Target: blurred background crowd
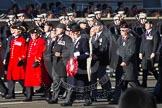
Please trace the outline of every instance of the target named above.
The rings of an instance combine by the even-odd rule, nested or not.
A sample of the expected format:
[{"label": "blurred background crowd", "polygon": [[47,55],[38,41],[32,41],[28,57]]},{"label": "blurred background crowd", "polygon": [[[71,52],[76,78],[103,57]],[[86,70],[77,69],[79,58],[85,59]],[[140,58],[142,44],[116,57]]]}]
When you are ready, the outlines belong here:
[{"label": "blurred background crowd", "polygon": [[46,2],[39,4],[35,3],[31,4],[26,4],[26,6],[20,8],[19,4],[14,4],[7,10],[1,10],[1,14],[2,13],[0,17],[3,18],[7,18],[7,15],[11,15],[21,13],[25,13],[25,17],[31,19],[31,18],[35,18],[38,15],[43,13],[47,13],[49,19],[56,18],[57,18],[60,16],[67,15],[68,12],[74,12],[76,13],[76,17],[88,17],[88,14],[98,10],[101,11],[102,11],[102,17],[104,18],[108,18],[112,17],[119,11],[125,11],[126,16],[129,17],[133,17],[142,11],[148,14],[148,16],[153,17],[158,17],[161,15],[161,11],[162,10],[158,9],[147,10],[138,5],[135,4],[128,7],[129,6],[124,5],[124,2],[120,1],[121,2],[116,2],[116,6],[114,7],[110,5],[109,6],[109,2],[104,3],[94,2],[86,2],[88,3],[81,6],[81,5],[74,2],[67,6],[61,2],[59,1],[55,2]]}]

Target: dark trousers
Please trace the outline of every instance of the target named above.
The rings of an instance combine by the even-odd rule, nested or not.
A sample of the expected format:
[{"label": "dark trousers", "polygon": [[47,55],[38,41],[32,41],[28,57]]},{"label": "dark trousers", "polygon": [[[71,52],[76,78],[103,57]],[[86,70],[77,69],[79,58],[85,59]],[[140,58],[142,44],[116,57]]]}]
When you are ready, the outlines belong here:
[{"label": "dark trousers", "polygon": [[59,94],[61,91],[65,91],[64,85],[66,82],[66,77],[60,77],[56,75],[55,77],[54,75],[53,82],[53,88],[52,99],[53,101],[57,101],[59,96]]},{"label": "dark trousers", "polygon": [[150,70],[153,74],[156,80],[158,80],[158,74],[156,70],[155,72],[155,68],[152,66],[153,64],[151,60],[147,60],[146,64],[147,62],[147,68],[143,69],[143,77],[142,82],[143,80],[142,85],[142,86],[147,87],[147,79],[148,73]]},{"label": "dark trousers", "polygon": [[150,69],[143,69],[143,77],[142,82],[143,80],[142,85],[143,85],[147,87],[147,80],[148,72],[151,71],[153,74],[156,80],[158,80],[158,75],[157,70],[156,72],[154,68],[151,69],[149,70]]},{"label": "dark trousers", "polygon": [[113,101],[118,102],[121,95],[121,94],[125,92],[126,89],[127,91],[128,85],[129,83],[131,86],[132,87],[138,87],[138,81],[131,81],[123,80],[121,79],[120,83],[117,85],[114,92]]},{"label": "dark trousers", "polygon": [[106,73],[106,66],[99,66],[97,71],[96,72],[92,72],[91,75],[91,85],[95,86],[96,87],[91,89],[93,89],[92,92],[92,98],[96,98],[97,94],[97,78],[99,78],[99,83],[100,83],[103,90],[107,92],[110,92],[111,90],[111,84],[110,79],[109,79],[107,74]]},{"label": "dark trousers", "polygon": [[[8,95],[13,96],[15,96],[15,85],[16,81],[14,80],[8,80]],[[24,81],[22,80],[17,81],[19,82],[19,83],[22,87],[23,89],[23,93],[25,90],[24,85]]]},{"label": "dark trousers", "polygon": [[158,82],[157,82],[153,92],[156,97],[157,101],[158,101],[162,102],[162,57],[160,57],[159,62],[159,67],[158,65],[159,69],[159,77]]},{"label": "dark trousers", "polygon": [[4,94],[7,94],[8,90],[8,89],[1,78],[0,79],[0,92]]},{"label": "dark trousers", "polygon": [[91,102],[90,101],[90,89],[88,87],[90,83],[89,83],[87,74],[77,74],[73,77],[67,77],[67,86],[68,84],[67,89],[67,93],[65,101],[65,103],[73,103],[73,102],[75,99],[75,97],[78,92],[83,93],[85,101],[85,103]]},{"label": "dark trousers", "polygon": [[123,69],[120,65],[121,64],[118,64],[116,70],[115,79],[116,81],[115,86],[115,90],[113,94],[114,94],[113,97],[113,101],[118,102],[119,99],[121,94],[122,86],[121,86],[123,82],[122,78],[123,72],[124,74]]},{"label": "dark trousers", "polygon": [[26,98],[28,99],[32,99],[32,95],[34,91],[34,88],[32,87],[26,87]]}]

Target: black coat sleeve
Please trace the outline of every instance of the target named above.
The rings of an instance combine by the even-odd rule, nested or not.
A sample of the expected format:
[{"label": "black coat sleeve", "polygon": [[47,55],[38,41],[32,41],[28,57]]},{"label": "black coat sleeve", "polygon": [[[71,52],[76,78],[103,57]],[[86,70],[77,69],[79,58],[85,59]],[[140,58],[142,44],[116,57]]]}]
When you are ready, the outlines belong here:
[{"label": "black coat sleeve", "polygon": [[160,38],[159,33],[156,32],[153,39],[153,48],[152,53],[156,53],[156,52],[158,48]]},{"label": "black coat sleeve", "polygon": [[79,60],[84,60],[88,58],[90,53],[89,47],[89,43],[85,38],[83,41],[82,39],[81,48],[82,46],[82,51],[83,53],[79,56],[76,58]]}]

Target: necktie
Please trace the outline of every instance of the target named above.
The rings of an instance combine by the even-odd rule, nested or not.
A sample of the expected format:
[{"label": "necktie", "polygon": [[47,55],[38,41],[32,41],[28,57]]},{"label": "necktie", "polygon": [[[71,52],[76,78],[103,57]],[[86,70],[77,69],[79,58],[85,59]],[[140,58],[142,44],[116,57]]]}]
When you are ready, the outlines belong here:
[{"label": "necktie", "polygon": [[62,38],[63,37],[58,37],[57,42],[59,42]]},{"label": "necktie", "polygon": [[74,47],[76,43],[76,39],[74,39],[73,42],[73,47]]},{"label": "necktie", "polygon": [[98,39],[99,35],[97,34],[96,33],[95,41]]},{"label": "necktie", "polygon": [[149,36],[149,32],[147,30],[145,36],[148,37]]}]

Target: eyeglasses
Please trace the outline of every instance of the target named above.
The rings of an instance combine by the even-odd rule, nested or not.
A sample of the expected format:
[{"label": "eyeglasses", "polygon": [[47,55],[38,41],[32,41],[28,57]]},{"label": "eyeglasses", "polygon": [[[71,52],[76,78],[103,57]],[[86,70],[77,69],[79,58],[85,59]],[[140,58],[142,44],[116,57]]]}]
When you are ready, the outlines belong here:
[{"label": "eyeglasses", "polygon": [[74,34],[78,35],[80,33],[78,32],[72,32],[72,34]]}]

